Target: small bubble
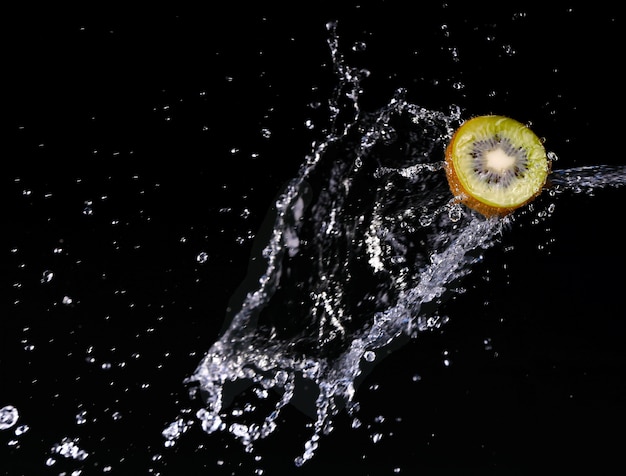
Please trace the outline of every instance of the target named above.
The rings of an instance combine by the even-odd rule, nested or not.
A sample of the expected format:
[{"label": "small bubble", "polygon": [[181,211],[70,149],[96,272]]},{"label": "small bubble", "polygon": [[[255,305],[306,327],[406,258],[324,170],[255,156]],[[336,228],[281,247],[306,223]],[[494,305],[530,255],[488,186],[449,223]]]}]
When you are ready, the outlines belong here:
[{"label": "small bubble", "polygon": [[462,208],[458,204],[454,204],[456,205],[451,206],[448,211],[448,215],[451,221],[453,222],[457,222],[461,219],[462,215]]},{"label": "small bubble", "polygon": [[73,299],[72,298],[68,296],[64,296],[62,300],[62,304],[67,305],[71,305],[73,303]]},{"label": "small bubble", "polygon": [[363,356],[365,360],[369,362],[373,362],[375,360],[376,356],[376,354],[372,351],[366,351]]},{"label": "small bubble", "polygon": [[555,152],[551,151],[548,151],[546,155],[550,161],[554,162],[558,160],[558,156]]},{"label": "small bubble", "polygon": [[426,214],[419,216],[419,221],[420,225],[424,227],[429,226],[432,222],[432,216]]},{"label": "small bubble", "polygon": [[365,42],[359,41],[358,41],[354,43],[352,47],[352,50],[356,52],[360,52],[365,51],[367,46]]},{"label": "small bubble", "polygon": [[207,253],[203,251],[196,256],[196,261],[201,264],[203,264],[207,262],[209,257],[208,253]]}]

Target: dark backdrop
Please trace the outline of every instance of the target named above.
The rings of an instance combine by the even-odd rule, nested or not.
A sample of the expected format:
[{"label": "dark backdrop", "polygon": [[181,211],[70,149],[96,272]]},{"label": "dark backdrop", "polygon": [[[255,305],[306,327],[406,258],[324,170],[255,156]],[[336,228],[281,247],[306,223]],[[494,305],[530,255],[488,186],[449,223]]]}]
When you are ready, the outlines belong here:
[{"label": "dark backdrop", "polygon": [[[441,310],[451,319],[441,330],[424,334],[385,359],[358,390],[363,426],[354,430],[343,413],[311,462],[297,470],[292,463],[308,433],[306,417],[289,408],[276,434],[258,445],[259,461],[227,437],[203,434],[196,425],[172,448],[164,448],[161,430],[185,408],[192,408],[182,380],[191,373],[220,330],[231,297],[245,276],[254,236],[274,198],[322,134],[323,108],[311,107],[328,99],[334,84],[325,23],[337,19],[340,46],[349,64],[370,70],[360,105],[371,111],[387,103],[397,87],[406,88],[409,100],[438,111],[458,104],[466,116],[497,112],[529,123],[559,157],[554,168],[623,163],[620,67],[624,18],[615,8],[601,3],[487,6],[375,1],[327,7],[316,3],[188,9],[172,5],[133,11],[112,7],[84,10],[31,10],[4,14],[2,33],[2,171],[0,175],[0,406],[15,405],[21,414],[16,427],[0,432],[0,475],[71,474],[79,469],[83,475],[318,474],[325,471],[357,475],[536,474],[547,467],[560,475],[579,467],[598,475],[620,467],[626,406],[623,293],[625,260],[620,226],[625,198],[623,189],[557,197],[554,215],[539,225],[514,226],[466,281],[467,292]],[[67,437],[90,454],[82,461],[66,459],[51,450]]]}]

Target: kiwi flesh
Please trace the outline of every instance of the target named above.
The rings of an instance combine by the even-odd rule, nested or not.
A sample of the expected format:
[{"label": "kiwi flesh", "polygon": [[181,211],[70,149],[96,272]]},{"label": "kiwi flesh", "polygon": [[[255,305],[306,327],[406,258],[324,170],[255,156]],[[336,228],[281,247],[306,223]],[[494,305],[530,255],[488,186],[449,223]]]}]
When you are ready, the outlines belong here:
[{"label": "kiwi flesh", "polygon": [[488,217],[495,216],[505,216],[531,201],[542,191],[550,171],[550,165],[542,141],[525,125],[511,118],[495,115],[487,115],[472,118],[464,122],[453,135],[446,149],[445,158],[445,171],[451,191],[457,200]]}]

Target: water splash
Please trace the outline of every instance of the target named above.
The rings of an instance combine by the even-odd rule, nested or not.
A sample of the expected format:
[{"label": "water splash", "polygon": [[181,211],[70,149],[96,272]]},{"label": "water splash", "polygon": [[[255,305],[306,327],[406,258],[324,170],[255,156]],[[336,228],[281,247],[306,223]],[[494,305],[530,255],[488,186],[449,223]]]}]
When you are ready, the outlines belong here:
[{"label": "water splash", "polygon": [[[291,403],[313,418],[312,432],[294,462],[299,466],[313,457],[322,436],[332,430],[332,418],[343,408],[352,414],[359,408],[354,396],[360,380],[387,350],[443,322],[436,312],[441,302],[454,292],[455,285],[481,258],[481,251],[495,244],[503,231],[513,223],[514,217],[486,219],[456,204],[449,191],[442,165],[443,149],[462,119],[458,107],[447,112],[433,111],[408,102],[402,89],[380,110],[370,113],[360,110],[361,81],[370,73],[348,66],[340,53],[335,24],[329,24],[329,44],[338,83],[329,103],[329,126],[323,140],[314,144],[296,176],[276,201],[275,213],[266,228],[266,243],[260,257],[266,264],[264,271],[249,280],[254,283],[217,341],[211,347],[187,382],[193,395],[200,395],[205,403],[195,416],[206,433],[228,432],[252,453],[255,442],[274,433],[281,410]],[[602,168],[602,184],[597,177],[598,167],[553,171],[552,184],[557,191],[586,191],[605,185],[624,186],[624,167]],[[173,422],[163,433],[169,447],[194,423],[185,417]],[[243,409],[228,411],[235,398],[243,399]]]},{"label": "water splash", "polygon": [[586,166],[552,171],[551,181],[557,192],[563,192],[568,191],[579,194],[593,195],[597,189],[601,189],[611,187],[615,188],[625,186],[626,184],[626,166],[595,165],[597,166]]}]

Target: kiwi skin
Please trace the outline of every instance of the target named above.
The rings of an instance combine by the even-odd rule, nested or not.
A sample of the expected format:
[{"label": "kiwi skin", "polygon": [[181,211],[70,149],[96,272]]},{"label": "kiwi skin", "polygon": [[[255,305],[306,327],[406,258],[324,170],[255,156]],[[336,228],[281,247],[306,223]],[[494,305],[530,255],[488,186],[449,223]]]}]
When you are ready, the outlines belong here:
[{"label": "kiwi skin", "polygon": [[[494,217],[504,217],[510,214],[519,208],[533,201],[542,191],[544,187],[539,187],[536,193],[523,202],[513,207],[501,207],[488,204],[479,200],[466,190],[459,179],[453,164],[453,145],[457,136],[462,127],[461,125],[454,133],[446,148],[444,168],[450,188],[457,202],[463,204],[489,218]],[[549,175],[551,164],[548,160],[548,168],[547,175]]]}]

